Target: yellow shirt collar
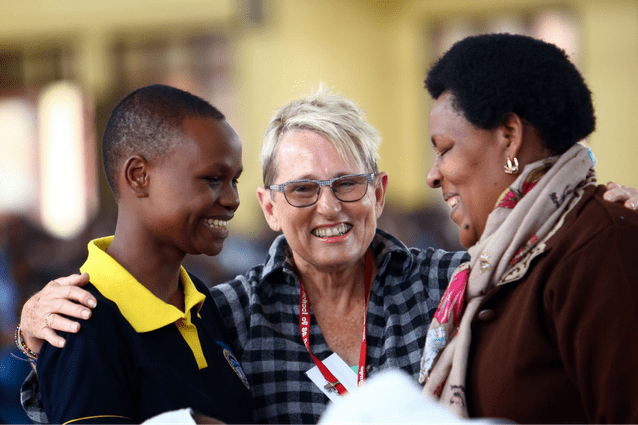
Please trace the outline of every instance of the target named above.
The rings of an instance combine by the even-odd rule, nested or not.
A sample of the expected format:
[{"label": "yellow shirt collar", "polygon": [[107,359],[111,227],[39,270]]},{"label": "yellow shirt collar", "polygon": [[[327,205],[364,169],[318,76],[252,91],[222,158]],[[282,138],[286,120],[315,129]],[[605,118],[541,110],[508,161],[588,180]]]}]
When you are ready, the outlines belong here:
[{"label": "yellow shirt collar", "polygon": [[198,315],[206,296],[198,291],[182,266],[180,270],[180,277],[184,287],[185,301],[185,312],[159,299],[140,283],[126,270],[109,255],[105,252],[113,240],[113,236],[93,240],[88,245],[88,258],[79,271],[89,273],[91,282],[102,295],[115,303],[124,317],[138,333],[152,331],[185,318],[190,323],[190,310],[197,305]]}]

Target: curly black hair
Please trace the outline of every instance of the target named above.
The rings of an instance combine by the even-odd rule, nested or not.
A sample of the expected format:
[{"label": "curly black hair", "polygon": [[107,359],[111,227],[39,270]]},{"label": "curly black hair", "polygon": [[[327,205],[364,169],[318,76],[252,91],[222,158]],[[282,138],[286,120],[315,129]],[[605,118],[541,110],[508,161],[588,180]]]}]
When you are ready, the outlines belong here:
[{"label": "curly black hair", "polygon": [[433,66],[428,72],[425,84],[430,95],[436,100],[444,91],[450,91],[453,107],[463,115],[468,122],[481,129],[492,129],[503,123],[507,113],[515,113],[537,129],[546,147],[558,155],[562,153],[595,130],[595,116],[590,92],[581,74],[570,61],[564,51],[554,45],[527,36],[507,34],[485,34],[466,38],[454,44]]},{"label": "curly black hair", "polygon": [[162,85],[151,85],[135,90],[121,100],[111,113],[102,138],[102,157],[107,180],[116,199],[118,199],[117,174],[124,161],[133,154],[139,154],[148,160],[156,159],[183,141],[182,125],[185,118],[194,116],[219,120],[225,120],[224,115],[208,102],[188,92],[173,87]]}]

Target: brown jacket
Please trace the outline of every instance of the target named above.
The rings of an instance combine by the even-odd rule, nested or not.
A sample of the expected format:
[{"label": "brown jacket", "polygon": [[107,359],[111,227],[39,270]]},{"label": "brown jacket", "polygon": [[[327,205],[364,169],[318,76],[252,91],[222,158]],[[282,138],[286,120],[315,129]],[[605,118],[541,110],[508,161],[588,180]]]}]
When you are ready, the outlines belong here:
[{"label": "brown jacket", "polygon": [[603,186],[588,188],[583,198],[568,215],[563,225],[548,242],[546,251],[534,259],[524,279],[496,288],[487,298],[474,322],[467,387],[469,413],[474,417],[498,417],[524,423],[638,423],[638,213],[602,200]]}]

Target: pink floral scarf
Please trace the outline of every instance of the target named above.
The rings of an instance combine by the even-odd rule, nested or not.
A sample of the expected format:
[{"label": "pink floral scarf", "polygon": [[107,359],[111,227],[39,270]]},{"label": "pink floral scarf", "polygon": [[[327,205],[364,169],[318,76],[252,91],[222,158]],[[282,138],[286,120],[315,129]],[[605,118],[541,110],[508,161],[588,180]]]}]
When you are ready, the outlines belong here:
[{"label": "pink floral scarf", "polygon": [[597,184],[594,170],[595,160],[590,149],[580,144],[576,144],[562,155],[546,159],[527,165],[516,181],[504,191],[488,219],[485,230],[478,243],[468,250],[471,259],[456,269],[444,294],[429,328],[422,359],[419,382],[425,383],[423,392],[448,406],[461,417],[468,417],[465,390],[465,384],[471,338],[471,323],[487,292],[493,287],[521,279],[527,272],[531,260],[544,251],[546,242],[562,225],[565,216],[582,196],[585,187]]}]

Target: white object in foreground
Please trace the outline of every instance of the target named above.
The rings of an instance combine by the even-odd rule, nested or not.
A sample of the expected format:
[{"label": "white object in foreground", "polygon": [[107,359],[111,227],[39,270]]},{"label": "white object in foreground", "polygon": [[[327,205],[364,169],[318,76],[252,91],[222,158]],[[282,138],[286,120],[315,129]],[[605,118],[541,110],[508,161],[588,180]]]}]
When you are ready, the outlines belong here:
[{"label": "white object in foreground", "polygon": [[319,421],[319,425],[355,423],[359,424],[372,423],[404,423],[480,423],[487,424],[508,423],[507,421],[482,419],[478,420],[467,420],[458,417],[443,407],[427,399],[422,395],[420,386],[406,373],[400,370],[386,370],[365,381],[364,385],[354,394],[350,394],[334,402],[330,403]]}]

